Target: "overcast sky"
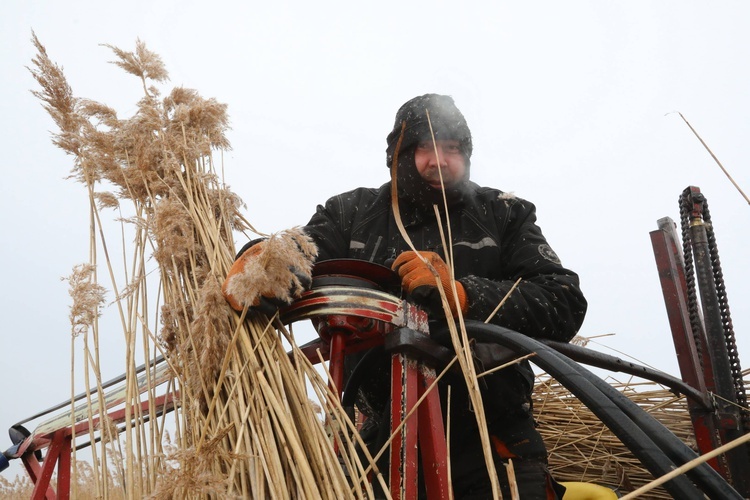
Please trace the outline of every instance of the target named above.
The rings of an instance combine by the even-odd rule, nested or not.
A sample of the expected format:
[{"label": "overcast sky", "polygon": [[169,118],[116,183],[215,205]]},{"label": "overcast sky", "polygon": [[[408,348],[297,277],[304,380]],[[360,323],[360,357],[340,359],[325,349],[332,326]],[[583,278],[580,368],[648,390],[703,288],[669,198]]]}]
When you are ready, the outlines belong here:
[{"label": "overcast sky", "polygon": [[[0,259],[5,268],[0,302],[2,367],[0,431],[70,395],[70,301],[63,277],[88,259],[88,199],[82,186],[66,178],[73,160],[51,144],[52,121],[29,91],[36,85],[26,68],[35,54],[30,39],[33,29],[53,60],[62,65],[76,95],[104,102],[129,117],[142,93],[139,81],[108,62],[115,58],[102,43],[133,51],[138,37],[163,58],[172,79],[162,89],[185,86],[229,105],[232,151],[223,157],[227,183],[247,202],[247,218],[262,231],[271,232],[306,223],[316,206],[335,194],[360,186],[378,186],[388,180],[384,142],[398,107],[409,98],[428,92],[450,94],[466,116],[474,138],[472,180],[524,197],[537,205],[539,225],[566,266],[578,272],[590,306],[581,336],[615,333],[594,347],[613,354],[612,348],[674,375],[678,372],[649,237],[660,217],[679,219],[677,198],[686,186],[698,185],[709,200],[743,367],[750,367],[750,309],[750,269],[746,264],[750,208],[674,110],[683,113],[742,187],[750,193],[750,129],[749,112],[750,4],[744,1],[512,2],[335,1],[201,2],[188,0],[109,2],[77,0],[62,2],[9,0],[0,8],[1,119],[5,171],[0,187],[0,210],[3,232]],[[114,328],[111,340],[104,339],[105,379],[123,372],[122,331]],[[10,447],[10,439],[0,437],[0,449]]]}]

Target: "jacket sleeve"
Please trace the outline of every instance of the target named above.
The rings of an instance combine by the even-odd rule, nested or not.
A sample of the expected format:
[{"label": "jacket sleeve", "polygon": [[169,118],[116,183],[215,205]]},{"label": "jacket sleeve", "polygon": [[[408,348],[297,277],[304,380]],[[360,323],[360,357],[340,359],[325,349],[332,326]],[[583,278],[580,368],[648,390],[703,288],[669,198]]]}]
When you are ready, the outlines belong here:
[{"label": "jacket sleeve", "polygon": [[345,216],[343,195],[339,195],[329,199],[324,205],[318,205],[315,214],[303,229],[314,241],[318,248],[318,254],[317,261],[347,257],[349,250],[349,235],[351,231],[350,225]]},{"label": "jacket sleeve", "polygon": [[535,337],[563,341],[568,341],[576,334],[583,321],[587,307],[587,303],[580,289],[578,275],[563,267],[536,224],[535,206],[523,199],[500,200],[510,205],[508,210],[503,210],[505,220],[497,222],[502,228],[500,235],[501,258],[499,263],[502,280],[494,280],[476,276],[467,276],[459,280],[466,289],[469,301],[469,318],[484,321],[495,309],[520,277],[519,284],[493,318],[492,323]]}]

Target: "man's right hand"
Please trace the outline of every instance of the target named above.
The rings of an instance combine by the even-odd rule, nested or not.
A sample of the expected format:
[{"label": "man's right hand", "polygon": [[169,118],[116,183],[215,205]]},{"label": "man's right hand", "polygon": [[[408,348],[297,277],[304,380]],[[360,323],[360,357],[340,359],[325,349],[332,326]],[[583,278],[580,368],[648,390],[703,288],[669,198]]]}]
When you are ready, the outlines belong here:
[{"label": "man's right hand", "polygon": [[[468,298],[462,283],[458,281],[454,281],[451,275],[451,271],[445,262],[437,253],[429,251],[416,252],[412,251],[405,251],[399,255],[392,264],[392,269],[398,273],[402,280],[402,288],[419,303],[430,306],[432,311],[439,314],[443,311],[442,302],[436,283],[440,281],[453,317],[457,317],[459,312],[465,315],[468,311]],[[454,299],[453,286],[455,282],[456,295]]]}]

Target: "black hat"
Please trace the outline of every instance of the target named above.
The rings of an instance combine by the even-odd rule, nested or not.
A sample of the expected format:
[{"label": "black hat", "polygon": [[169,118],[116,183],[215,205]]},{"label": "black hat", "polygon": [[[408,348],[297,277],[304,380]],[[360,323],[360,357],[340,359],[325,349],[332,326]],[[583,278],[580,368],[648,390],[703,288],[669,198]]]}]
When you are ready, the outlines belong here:
[{"label": "black hat", "polygon": [[[387,135],[387,167],[391,167],[394,152],[402,130],[402,124],[405,123],[404,136],[401,146],[401,152],[406,151],[422,141],[431,140],[430,123],[436,140],[458,140],[468,168],[473,148],[470,130],[464,117],[450,96],[435,94],[427,94],[413,98],[404,104],[397,112],[393,130]],[[429,122],[427,113],[429,111]]]}]

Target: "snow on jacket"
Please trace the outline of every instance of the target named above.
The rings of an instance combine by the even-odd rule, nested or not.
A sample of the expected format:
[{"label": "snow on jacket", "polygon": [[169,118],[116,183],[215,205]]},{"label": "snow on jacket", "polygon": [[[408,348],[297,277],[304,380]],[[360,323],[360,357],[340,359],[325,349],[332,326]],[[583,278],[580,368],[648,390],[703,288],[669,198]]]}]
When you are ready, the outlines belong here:
[{"label": "snow on jacket", "polygon": [[[495,189],[483,187],[468,181],[459,199],[451,201],[449,214],[454,260],[454,276],[464,285],[469,301],[468,319],[485,320],[502,300],[518,278],[522,281],[493,319],[493,323],[535,337],[568,342],[582,325],[587,305],[579,286],[578,275],[564,267],[536,224],[536,212],[533,203]],[[333,197],[323,206],[319,206],[305,229],[319,247],[318,261],[341,258],[354,258],[387,265],[398,255],[409,248],[398,231],[391,206],[391,182],[377,188],[359,188]],[[409,236],[418,250],[433,251],[446,258],[435,212],[402,203],[400,209],[402,220]],[[446,217],[441,208],[441,218],[445,226]]]}]

